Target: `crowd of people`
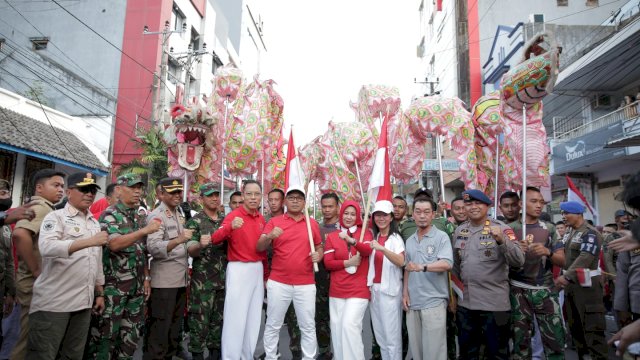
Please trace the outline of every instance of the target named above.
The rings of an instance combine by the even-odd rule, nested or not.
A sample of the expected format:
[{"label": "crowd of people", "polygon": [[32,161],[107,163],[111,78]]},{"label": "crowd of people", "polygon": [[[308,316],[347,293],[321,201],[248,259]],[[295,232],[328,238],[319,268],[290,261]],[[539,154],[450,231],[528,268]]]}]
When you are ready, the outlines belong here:
[{"label": "crowd of people", "polygon": [[[563,220],[554,224],[544,218],[545,200],[537,187],[526,187],[526,204],[518,192],[505,192],[499,199],[501,219],[490,217],[491,199],[480,190],[467,190],[447,204],[435,202],[430,190],[422,187],[413,194],[411,206],[403,196],[375,202],[367,218],[358,202],[340,199],[333,192],[321,196],[322,224],[307,215],[305,188],[273,189],[267,195],[268,216],[262,214],[263,191],[258,181],[244,180],[241,192],[231,194],[226,215],[218,184],[210,183],[200,185],[200,212],[182,211],[183,184],[181,178],[163,178],[156,189],[158,201],[150,212],[139,209],[147,185],[138,174],[124,174],[106,188],[106,198],[94,203],[99,187],[90,173],[65,174],[52,170],[39,170],[34,176],[31,202],[11,210],[9,182],[0,180],[0,217],[3,227],[0,242],[0,286],[5,315],[11,314],[14,303],[20,305],[19,337],[13,347],[10,359],[131,359],[142,340],[144,359],[167,359],[188,351],[193,359],[253,359],[258,341],[263,341],[264,359],[277,359],[281,326],[287,323],[292,356],[297,359],[364,359],[363,324],[367,307],[371,315],[375,359],[530,359],[534,358],[563,359],[568,338],[581,358],[608,359],[608,347],[605,337],[606,302],[611,307],[622,330],[612,337],[621,356],[632,341],[640,341],[640,251],[638,224],[629,210],[617,211],[615,224],[608,224],[606,237],[584,218],[585,206],[573,200],[559,204]],[[623,196],[628,207],[640,209],[640,173],[630,180]],[[17,252],[18,267],[14,274],[13,248]],[[188,349],[181,349],[184,334],[188,336]],[[260,337],[263,308],[265,312],[264,334]],[[54,206],[66,195],[64,207]]]}]

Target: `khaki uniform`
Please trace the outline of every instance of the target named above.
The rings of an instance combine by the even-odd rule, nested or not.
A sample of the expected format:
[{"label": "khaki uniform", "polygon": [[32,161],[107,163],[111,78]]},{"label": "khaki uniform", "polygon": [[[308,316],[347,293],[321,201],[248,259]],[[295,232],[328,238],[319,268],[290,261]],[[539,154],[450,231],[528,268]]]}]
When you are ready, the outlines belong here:
[{"label": "khaki uniform", "polygon": [[585,269],[596,270],[598,266],[599,254],[603,240],[601,234],[585,221],[580,227],[574,229],[566,236],[565,251],[566,262],[564,276],[571,282],[565,289],[565,299],[569,328],[579,356],[590,354],[593,359],[607,359],[608,354],[604,331],[605,325],[602,282],[601,284],[601,276],[595,276],[591,278],[592,285],[588,287],[581,287],[576,270]]},{"label": "khaki uniform", "polygon": [[[11,354],[11,359],[16,359],[20,360],[25,358],[27,350],[27,342],[29,330],[29,324],[28,320],[32,294],[33,286],[35,279],[25,262],[19,257],[18,270],[16,274],[16,300],[21,305],[20,324],[20,336]],[[30,209],[35,212],[35,217],[32,221],[24,220],[19,220],[14,229],[22,228],[30,231],[32,235],[33,247],[33,253],[36,258],[38,263],[41,263],[41,258],[38,246],[38,239],[41,225],[43,220],[47,214],[54,210],[53,204],[42,197],[34,196],[30,200],[36,202]]]},{"label": "khaki uniform", "polygon": [[[486,219],[481,226],[474,226],[469,222],[462,223],[454,232],[454,264],[453,273],[463,284],[463,298],[458,301],[457,319],[459,332],[460,356],[466,359],[475,359],[479,357],[480,345],[484,343],[487,359],[509,359],[509,351],[508,342],[511,335],[510,320],[509,267],[521,267],[524,263],[524,255],[517,243],[513,230],[502,222],[492,219]],[[503,243],[499,245],[489,230],[489,226],[499,226],[503,235]]]},{"label": "khaki uniform", "polygon": [[30,310],[30,325],[28,358],[55,358],[58,353],[64,358],[78,358],[82,357],[90,322],[90,315],[94,300],[95,285],[104,285],[101,247],[88,247],[69,255],[68,248],[77,240],[90,238],[100,231],[100,225],[90,212],[86,215],[68,204],[62,209],[49,213],[42,222],[39,244],[42,256],[42,273],[35,282]]},{"label": "khaki uniform", "polygon": [[151,283],[152,291],[149,304],[150,309],[149,326],[145,339],[145,359],[167,358],[177,354],[180,339],[181,325],[183,321],[186,302],[186,288],[188,281],[188,255],[186,243],[180,244],[168,253],[167,244],[183,232],[185,220],[177,208],[172,211],[163,203],[149,214],[148,222],[160,220],[162,224],[160,230],[148,236],[147,241],[148,251],[152,257],[151,264]]}]

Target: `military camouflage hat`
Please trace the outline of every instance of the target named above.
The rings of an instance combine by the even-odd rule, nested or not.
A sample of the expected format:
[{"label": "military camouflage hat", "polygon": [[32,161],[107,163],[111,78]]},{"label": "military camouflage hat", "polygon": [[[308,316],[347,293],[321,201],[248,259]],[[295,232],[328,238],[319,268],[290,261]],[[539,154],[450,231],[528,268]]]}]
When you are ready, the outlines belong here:
[{"label": "military camouflage hat", "polygon": [[145,183],[140,174],[128,173],[129,174],[125,174],[118,177],[116,183],[118,185],[123,185],[129,187],[133,186],[140,183],[144,185]]},{"label": "military camouflage hat", "polygon": [[204,196],[208,196],[213,194],[216,193],[220,194],[220,188],[219,184],[218,184],[210,182],[204,184],[200,186],[200,194]]}]

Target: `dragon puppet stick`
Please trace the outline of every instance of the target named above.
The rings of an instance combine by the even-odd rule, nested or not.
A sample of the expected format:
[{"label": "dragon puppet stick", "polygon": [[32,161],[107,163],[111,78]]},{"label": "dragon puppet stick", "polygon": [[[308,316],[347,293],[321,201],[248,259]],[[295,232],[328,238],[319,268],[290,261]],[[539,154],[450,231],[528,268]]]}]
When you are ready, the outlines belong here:
[{"label": "dragon puppet stick", "polygon": [[[310,251],[313,252],[315,251],[315,246],[314,246],[312,233],[310,220],[308,212],[308,209],[305,202],[304,210],[305,220],[306,221],[308,237],[310,245]],[[298,168],[299,174],[303,174],[301,166],[299,161],[296,161]],[[313,263],[313,267],[315,272],[319,272],[319,268],[317,263]],[[298,157],[298,149],[294,148],[295,152],[295,156]]]},{"label": "dragon puppet stick", "polygon": [[497,220],[497,212],[499,199],[498,198],[498,190],[499,172],[500,146],[500,142],[499,135],[496,142],[496,152],[495,169],[494,192],[494,205],[493,218]]},{"label": "dragon puppet stick", "polygon": [[[225,145],[221,146],[221,155],[220,159],[221,163],[221,168],[220,191],[220,200],[222,204],[224,197],[224,171],[225,161],[224,156],[225,150],[224,152]],[[223,135],[226,131],[227,120],[228,114],[228,107],[230,96],[228,93],[224,101],[225,111],[224,118]]]},{"label": "dragon puppet stick", "polygon": [[[439,200],[444,203],[445,201],[446,203],[445,196],[444,175],[443,171],[442,156],[442,144],[440,135],[437,135],[435,139],[436,141],[436,151],[439,164],[440,189],[441,193],[440,198]],[[443,215],[444,213],[444,208],[443,210]]]},{"label": "dragon puppet stick", "polygon": [[[527,129],[526,108],[526,104],[523,103],[522,108],[522,113],[523,117],[522,119],[523,127],[522,134],[523,138],[522,151],[522,184],[521,199],[524,209],[522,212],[522,235],[521,239],[526,239],[526,210],[527,198],[526,194],[527,180],[526,176],[527,170]],[[495,186],[497,187],[497,183]]]},{"label": "dragon puppet stick", "polygon": [[356,171],[356,173],[358,180],[362,201],[362,203],[363,205],[365,200],[362,183],[357,159],[354,159]]},{"label": "dragon puppet stick", "polygon": [[[367,232],[363,229],[367,229],[370,209],[371,201],[366,200],[366,205],[365,212],[364,216],[362,229],[364,230],[361,232],[359,242],[363,242],[364,240],[364,233]],[[367,199],[370,199],[372,196],[372,190],[369,190],[367,194]]]}]

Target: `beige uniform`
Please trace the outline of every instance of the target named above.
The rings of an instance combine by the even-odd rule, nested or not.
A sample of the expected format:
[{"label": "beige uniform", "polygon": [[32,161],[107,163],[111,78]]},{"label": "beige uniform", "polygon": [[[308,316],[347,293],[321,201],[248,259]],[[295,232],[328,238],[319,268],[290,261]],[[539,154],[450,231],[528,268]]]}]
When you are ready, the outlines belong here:
[{"label": "beige uniform", "polygon": [[188,254],[186,244],[180,244],[174,248],[171,252],[167,252],[167,245],[169,241],[178,237],[183,231],[185,222],[184,218],[177,209],[172,212],[163,203],[152,211],[148,218],[148,222],[155,221],[154,219],[160,219],[162,225],[160,230],[152,234],[148,235],[147,244],[148,250],[152,257],[151,264],[151,275],[152,279],[151,284],[152,288],[173,288],[186,287],[188,280]]},{"label": "beige uniform", "polygon": [[42,272],[35,282],[31,304],[30,313],[38,311],[59,312],[72,312],[87,309],[93,307],[95,285],[104,285],[104,278],[102,262],[102,247],[90,247],[77,251],[70,255],[68,249],[77,240],[90,238],[100,231],[100,225],[90,212],[86,214],[79,211],[69,204],[62,209],[49,213],[42,222],[39,240],[39,247],[42,258]]},{"label": "beige uniform", "polygon": [[[524,255],[517,243],[513,230],[502,222],[492,219],[488,219],[489,224],[475,227],[468,221],[460,225],[454,233],[454,274],[464,283],[463,298],[458,305],[471,310],[494,311],[511,311],[509,296],[509,267],[521,267],[524,263]],[[504,240],[502,244],[498,244],[488,230],[489,226],[500,226]]]}]

